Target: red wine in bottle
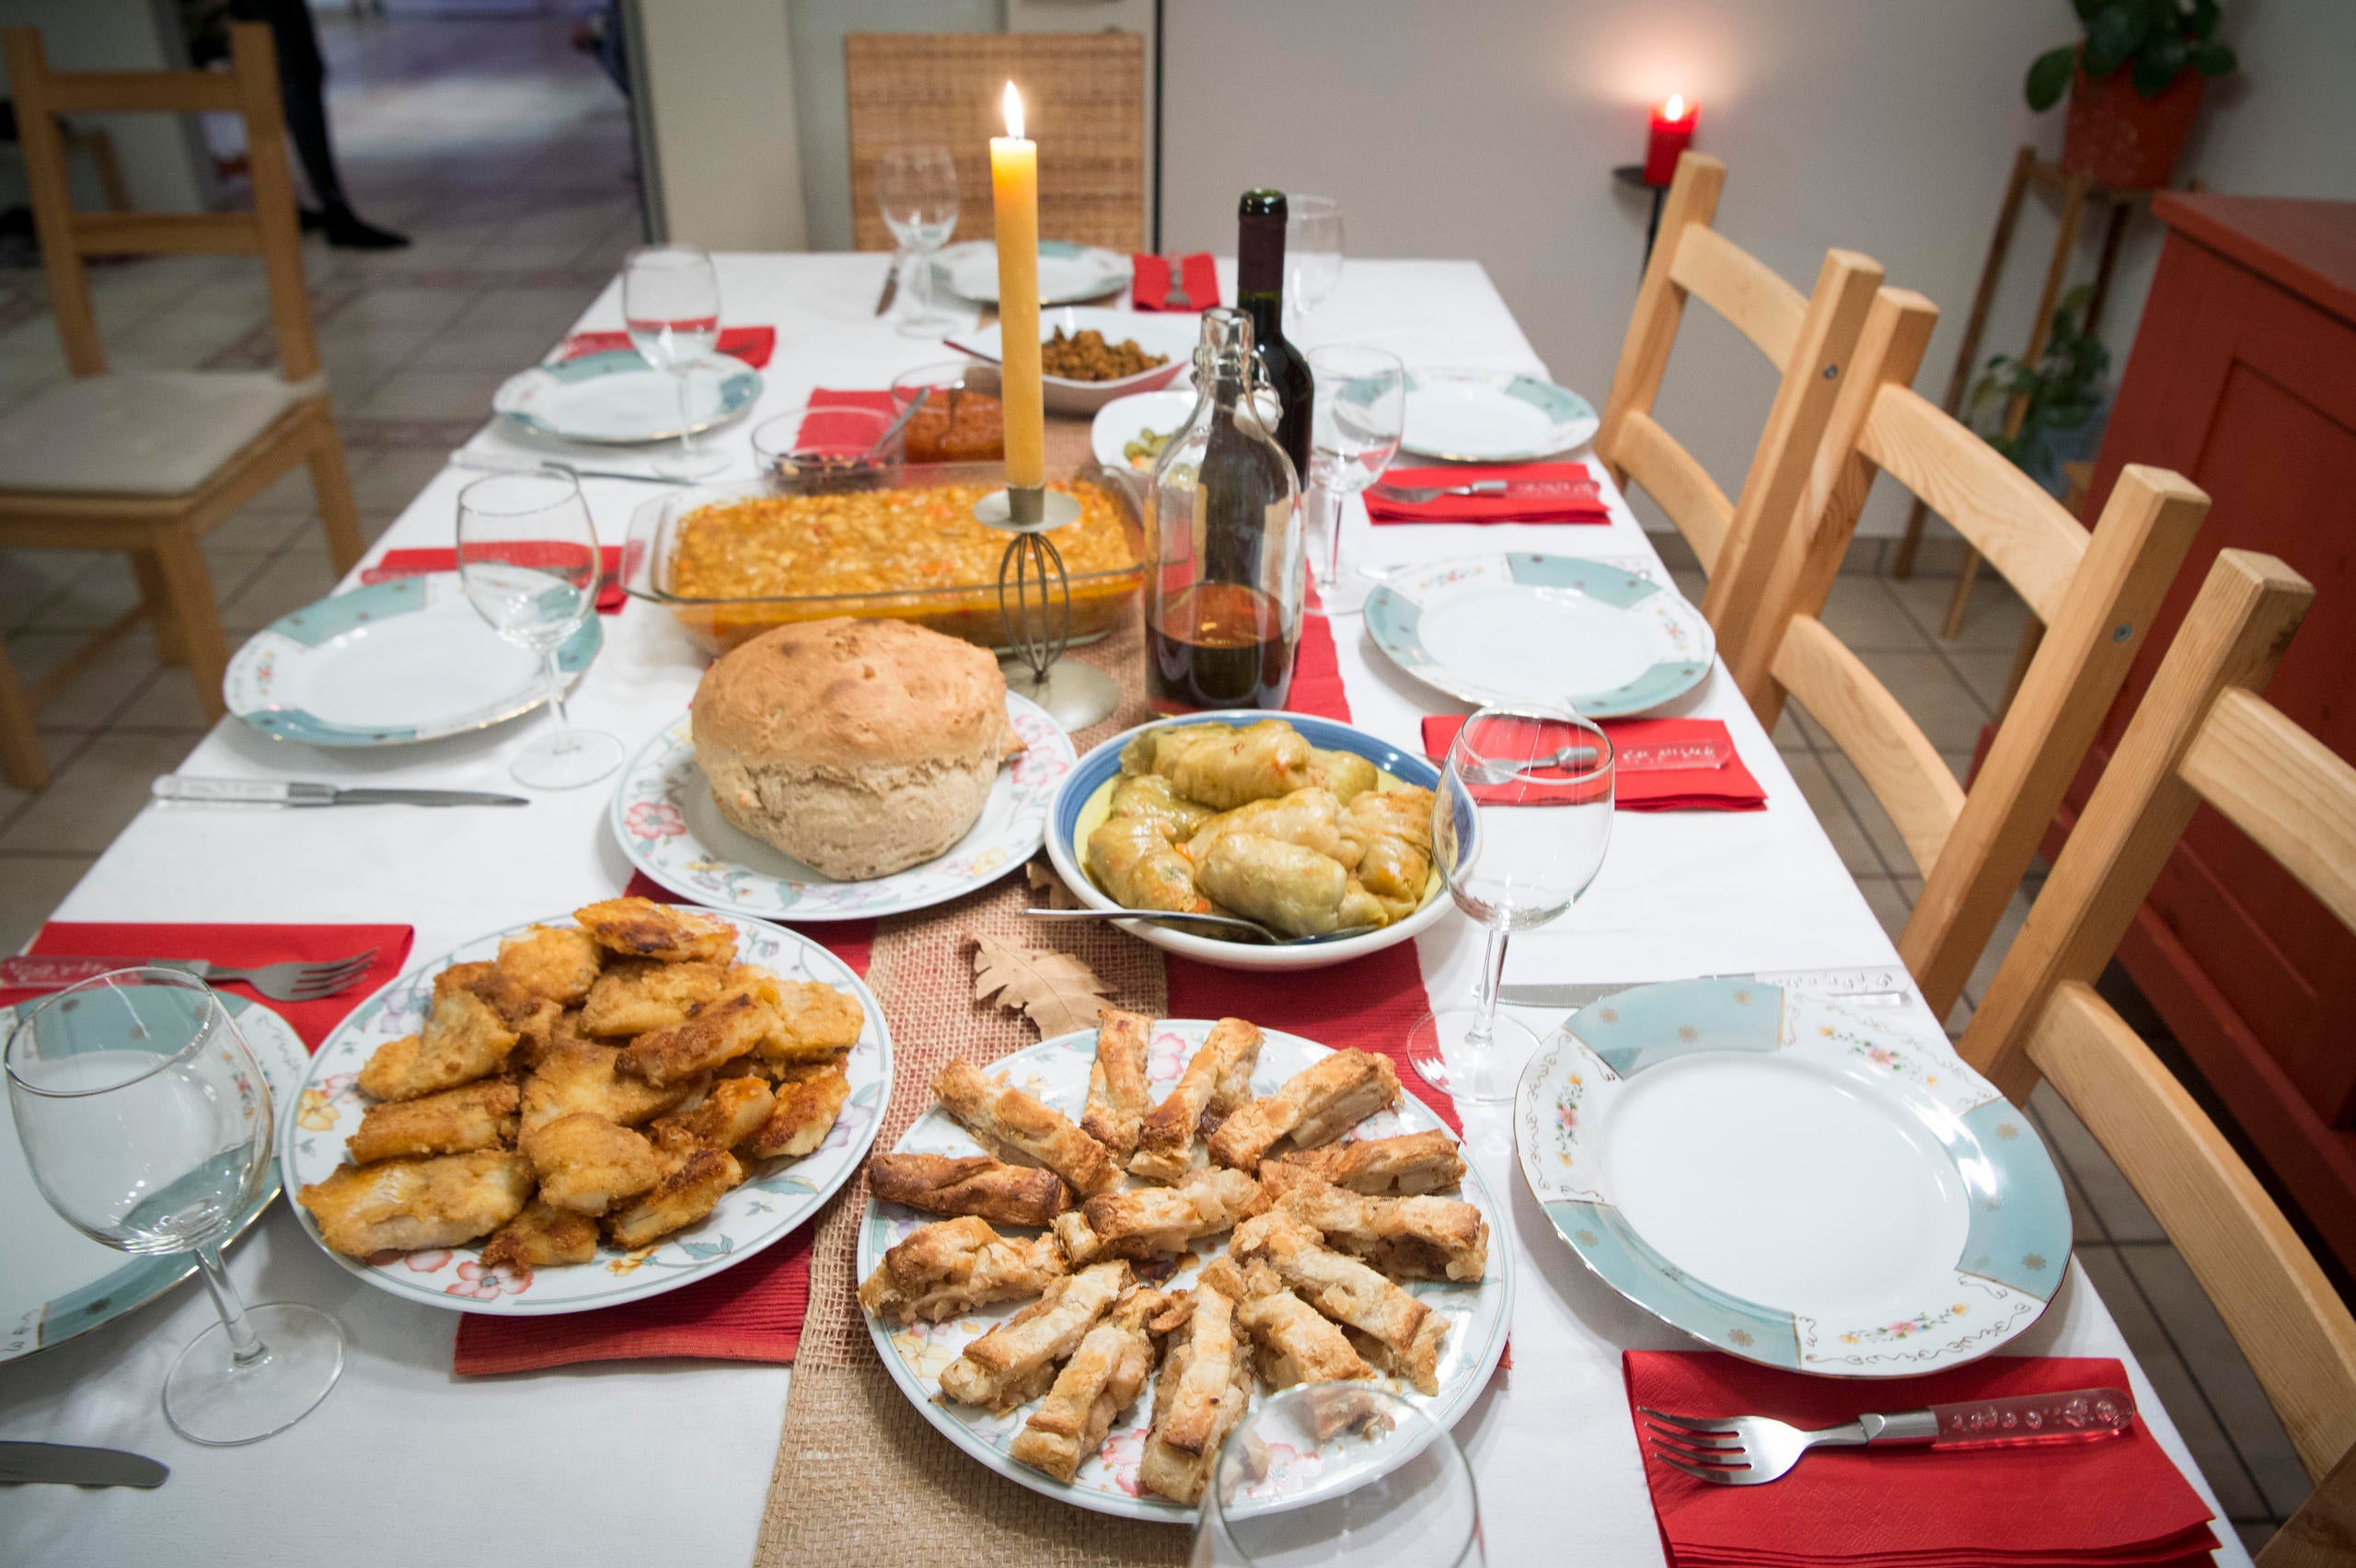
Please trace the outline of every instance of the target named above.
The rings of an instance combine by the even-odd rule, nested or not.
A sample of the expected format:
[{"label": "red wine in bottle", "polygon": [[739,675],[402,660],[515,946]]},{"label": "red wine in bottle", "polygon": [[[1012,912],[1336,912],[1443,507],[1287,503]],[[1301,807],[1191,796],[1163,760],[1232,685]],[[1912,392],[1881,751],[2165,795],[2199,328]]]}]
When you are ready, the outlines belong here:
[{"label": "red wine in bottle", "polygon": [[1236,582],[1205,582],[1192,585],[1166,602],[1158,619],[1148,628],[1148,691],[1149,706],[1163,713],[1206,709],[1282,709],[1292,674],[1292,649],[1285,637],[1282,617],[1275,602],[1260,591]]},{"label": "red wine in bottle", "polygon": [[1310,469],[1313,405],[1313,379],[1305,357],[1284,336],[1282,324],[1288,206],[1283,191],[1256,190],[1245,192],[1239,205],[1238,306],[1252,317],[1255,349],[1265,381],[1279,399],[1280,419],[1273,433],[1305,486]]}]

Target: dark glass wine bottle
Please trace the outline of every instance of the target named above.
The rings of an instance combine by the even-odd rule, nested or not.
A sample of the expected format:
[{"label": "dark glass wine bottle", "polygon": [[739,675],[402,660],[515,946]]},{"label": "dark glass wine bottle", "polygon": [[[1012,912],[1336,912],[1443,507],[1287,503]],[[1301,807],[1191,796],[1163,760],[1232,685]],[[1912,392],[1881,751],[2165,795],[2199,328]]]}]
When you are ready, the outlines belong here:
[{"label": "dark glass wine bottle", "polygon": [[1239,205],[1238,306],[1251,317],[1257,355],[1267,386],[1281,404],[1276,439],[1300,476],[1309,474],[1313,408],[1313,380],[1305,356],[1286,340],[1282,327],[1288,207],[1284,192],[1265,189],[1246,191]]}]

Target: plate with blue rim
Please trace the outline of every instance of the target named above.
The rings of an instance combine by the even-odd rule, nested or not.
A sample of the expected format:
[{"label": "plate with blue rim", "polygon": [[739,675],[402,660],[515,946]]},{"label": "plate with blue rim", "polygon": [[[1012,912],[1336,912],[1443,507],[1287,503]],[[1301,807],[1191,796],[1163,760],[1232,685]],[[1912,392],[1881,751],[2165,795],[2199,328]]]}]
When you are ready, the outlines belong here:
[{"label": "plate with blue rim", "polygon": [[[1052,306],[1102,297],[1126,287],[1132,278],[1130,259],[1116,251],[1064,241],[1041,240],[1038,247],[1038,284],[1042,305]],[[995,305],[999,299],[998,254],[994,240],[975,240],[947,247],[933,258],[936,273],[955,294],[968,300]]]},{"label": "plate with blue rim", "polygon": [[[493,395],[494,412],[524,428],[549,437],[596,444],[637,444],[678,440],[682,433],[679,378],[653,365],[634,350],[611,350],[537,365],[508,379]],[[686,428],[700,432],[740,416],[758,399],[765,382],[757,370],[732,356],[716,353],[692,366],[687,377],[690,414]]]},{"label": "plate with blue rim", "polygon": [[1540,378],[1504,371],[1475,368],[1418,368],[1406,373],[1403,447],[1409,452],[1454,462],[1523,462],[1573,450],[1591,441],[1600,425],[1594,409],[1580,395]]},{"label": "plate with blue rim", "polygon": [[[90,1332],[146,1304],[196,1271],[192,1253],[133,1256],[91,1239],[54,1212],[40,1194],[22,1153],[13,1118],[0,1118],[0,1364],[24,1356]],[[294,1095],[308,1066],[308,1052],[290,1023],[263,1003],[223,991],[219,997],[265,1076],[275,1105]],[[264,1176],[264,1189],[228,1233],[233,1239],[249,1227],[281,1189],[274,1158]],[[5,1040],[21,1015],[37,1003],[0,1008],[0,1040]]]},{"label": "plate with blue rim", "polygon": [[1531,552],[1500,552],[1399,567],[1369,594],[1364,611],[1368,631],[1379,648],[1399,666],[1427,685],[1478,706],[1528,702],[1566,703],[1590,720],[1629,715],[1657,708],[1691,690],[1709,675],[1715,654],[1714,632],[1701,612],[1672,587],[1619,563]]},{"label": "plate with blue rim", "polygon": [[[539,657],[495,633],[468,601],[456,571],[394,579],[330,596],[283,616],[244,643],[231,660],[223,682],[225,705],[241,721],[272,737],[331,747],[364,747],[403,744],[477,731],[535,709],[550,698]],[[593,613],[558,651],[557,666],[568,684],[577,682],[602,647],[600,618]]]},{"label": "plate with blue rim", "polygon": [[1769,1366],[1850,1378],[1905,1377],[1965,1364],[2004,1345],[2037,1322],[2064,1278],[2073,1234],[2062,1181],[2030,1118],[1960,1059],[1934,1027],[1858,1004],[1756,982],[1697,979],[1635,987],[1588,1005],[1552,1035],[1523,1072],[1513,1113],[1521,1174],[1557,1233],[1607,1285],[1649,1313],[1720,1350]]}]

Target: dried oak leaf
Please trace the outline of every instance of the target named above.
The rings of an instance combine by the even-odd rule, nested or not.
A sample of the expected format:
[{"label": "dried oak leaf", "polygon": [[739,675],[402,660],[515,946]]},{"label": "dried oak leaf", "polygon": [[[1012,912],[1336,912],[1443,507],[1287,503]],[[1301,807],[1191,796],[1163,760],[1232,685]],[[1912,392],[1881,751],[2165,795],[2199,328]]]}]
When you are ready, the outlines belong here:
[{"label": "dried oak leaf", "polygon": [[978,1000],[996,998],[1000,1007],[1021,1009],[1046,1038],[1096,1026],[1098,1010],[1109,1004],[1108,987],[1081,960],[1066,953],[1036,950],[987,936],[974,937],[975,997]]},{"label": "dried oak leaf", "polygon": [[1085,906],[1049,862],[1042,859],[1035,859],[1025,863],[1026,882],[1033,894],[1045,893],[1047,907],[1061,909],[1078,909]]}]

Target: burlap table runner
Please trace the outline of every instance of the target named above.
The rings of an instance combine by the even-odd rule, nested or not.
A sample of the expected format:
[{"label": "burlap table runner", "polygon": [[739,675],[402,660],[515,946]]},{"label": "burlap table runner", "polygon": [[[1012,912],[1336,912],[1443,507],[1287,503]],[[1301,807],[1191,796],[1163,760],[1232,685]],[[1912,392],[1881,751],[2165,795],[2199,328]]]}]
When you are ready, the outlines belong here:
[{"label": "burlap table runner", "polygon": [[[1190,1547],[1184,1528],[1112,1518],[1053,1500],[990,1472],[940,1435],[891,1379],[875,1353],[855,1297],[857,1235],[868,1195],[863,1173],[839,1193],[820,1219],[812,1259],[810,1299],[755,1560],[757,1568],[867,1568],[949,1562],[962,1568],[1184,1562]],[[1036,1042],[1036,1031],[1022,1015],[974,1001],[969,938],[982,932],[1075,953],[1106,982],[1118,1007],[1161,1017],[1167,991],[1161,951],[1105,924],[1025,922],[1018,912],[1035,897],[1019,876],[950,905],[881,922],[867,982],[885,1012],[895,1047],[894,1090],[874,1147],[886,1149],[931,1102],[930,1078],[953,1055],[984,1064]],[[1144,718],[1142,613],[1134,605],[1122,628],[1101,643],[1068,654],[1108,671],[1121,686],[1122,704],[1112,719],[1073,735],[1081,752]],[[1049,429],[1050,460],[1060,465],[1086,453],[1086,423],[1055,420]]]}]

